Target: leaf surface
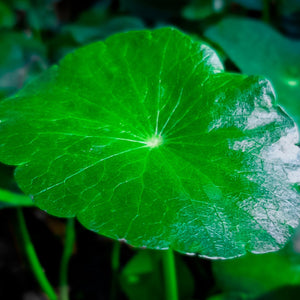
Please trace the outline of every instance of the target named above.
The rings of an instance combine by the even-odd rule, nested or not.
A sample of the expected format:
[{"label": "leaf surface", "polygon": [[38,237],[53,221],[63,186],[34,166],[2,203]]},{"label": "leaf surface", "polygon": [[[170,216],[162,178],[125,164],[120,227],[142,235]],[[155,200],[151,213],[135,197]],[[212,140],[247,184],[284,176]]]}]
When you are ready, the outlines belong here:
[{"label": "leaf surface", "polygon": [[274,95],[270,83],[262,78],[226,73],[216,54],[204,43],[195,41],[175,29],[164,28],[159,30],[131,32],[115,35],[102,42],[91,44],[72,53],[14,96],[0,103],[0,159],[7,164],[17,165],[16,178],[21,189],[31,196],[39,207],[56,216],[67,217],[76,216],[83,225],[96,232],[115,239],[123,239],[133,246],[163,249],[170,247],[178,251],[197,253],[203,256],[228,258],[244,254],[246,251],[263,252],[273,251],[283,246],[297,225],[300,214],[299,195],[294,186],[299,180],[299,148],[293,144],[298,140],[298,133],[294,123],[274,102]]},{"label": "leaf surface", "polygon": [[243,18],[225,18],[215,26],[213,26],[204,33],[210,39],[221,46],[231,59],[240,69],[244,74],[257,74],[265,76],[270,79],[275,88],[275,90],[278,95],[278,102],[293,116],[299,127],[300,125],[300,42],[286,38],[267,25],[259,21]]}]

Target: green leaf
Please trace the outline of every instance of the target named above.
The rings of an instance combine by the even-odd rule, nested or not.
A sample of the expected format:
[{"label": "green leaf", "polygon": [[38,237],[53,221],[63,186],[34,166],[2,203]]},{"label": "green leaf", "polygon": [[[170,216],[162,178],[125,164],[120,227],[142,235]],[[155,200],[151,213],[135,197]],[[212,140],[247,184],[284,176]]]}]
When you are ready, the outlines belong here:
[{"label": "green leaf", "polygon": [[4,3],[0,2],[0,28],[10,28],[14,26],[15,22],[15,17],[13,11]]},{"label": "green leaf", "polygon": [[160,267],[160,255],[156,255],[152,251],[142,250],[138,253],[127,263],[122,271],[120,278],[120,282],[122,289],[126,295],[130,300],[143,299],[147,300],[154,299],[161,299],[164,294],[164,280],[162,276],[162,271]]},{"label": "green leaf", "polygon": [[259,253],[277,250],[283,246],[297,225],[300,214],[299,195],[294,186],[299,180],[299,148],[293,144],[298,140],[298,133],[294,123],[274,102],[273,90],[269,82],[259,77],[225,73],[217,55],[207,46],[174,29],[166,28],[160,30],[131,32],[115,35],[102,42],[97,42],[72,53],[10,99],[0,102],[0,158],[5,164],[17,165],[16,179],[21,189],[32,196],[36,205],[54,215],[64,217],[76,216],[83,225],[100,234],[116,239],[126,240],[130,245],[158,249],[172,248],[178,251],[197,253],[203,256],[228,258],[243,254],[247,251]]},{"label": "green leaf", "polygon": [[[165,280],[162,276],[163,272],[162,267],[162,253],[148,250],[140,250],[125,266],[122,271],[120,278],[122,288],[129,300],[150,299],[165,299],[166,292],[165,291]],[[187,267],[182,260],[180,256],[176,256],[176,267],[178,286],[179,299],[191,299],[194,291],[194,283],[192,275]]]},{"label": "green leaf", "polygon": [[263,8],[264,2],[267,0],[231,0],[230,2],[238,4],[248,9],[253,10],[262,10]]},{"label": "green leaf", "polygon": [[32,30],[39,31],[43,29],[52,30],[58,29],[59,23],[58,17],[56,15],[56,11],[55,4],[58,0],[33,0],[35,1],[29,0],[5,0],[9,2],[9,6],[13,9],[20,10],[24,13],[24,20],[27,26]]},{"label": "green leaf", "polygon": [[[296,286],[300,284],[300,271],[299,254],[288,254],[285,250],[274,253],[269,253],[261,255],[248,254],[243,257],[231,260],[223,261],[217,261],[213,262],[213,272],[218,285],[225,291],[229,292],[233,291],[243,293],[253,298],[284,286]],[[298,262],[296,262],[294,256],[298,256]]]},{"label": "green leaf", "polygon": [[206,1],[200,0],[192,0],[182,11],[182,16],[187,19],[190,20],[200,20],[208,17],[214,14],[215,12],[213,5],[213,2],[210,0],[204,0]]},{"label": "green leaf", "polygon": [[300,41],[291,40],[283,36],[264,23],[254,20],[242,18],[227,18],[222,20],[219,24],[208,29],[205,34],[209,39],[218,44],[223,48],[230,58],[240,69],[243,73],[250,74],[259,74],[265,76],[270,79],[275,88],[278,98],[279,103],[292,115],[300,127]]},{"label": "green leaf", "polygon": [[135,30],[144,29],[144,24],[140,19],[133,17],[122,16],[120,17],[115,17],[100,23],[91,25],[91,24],[86,25],[79,22],[64,27],[64,33],[71,33],[75,41],[81,44],[97,40],[103,39],[113,34],[122,32],[126,32],[131,30]]},{"label": "green leaf", "polygon": [[223,11],[226,5],[225,1],[217,3],[216,1],[206,0],[191,0],[189,4],[182,10],[182,16],[187,19],[190,20],[194,21],[204,19],[212,16],[217,13],[219,13]]},{"label": "green leaf", "polygon": [[32,201],[29,197],[24,195],[11,192],[0,188],[0,209],[9,207],[24,206],[32,206],[34,205]]}]

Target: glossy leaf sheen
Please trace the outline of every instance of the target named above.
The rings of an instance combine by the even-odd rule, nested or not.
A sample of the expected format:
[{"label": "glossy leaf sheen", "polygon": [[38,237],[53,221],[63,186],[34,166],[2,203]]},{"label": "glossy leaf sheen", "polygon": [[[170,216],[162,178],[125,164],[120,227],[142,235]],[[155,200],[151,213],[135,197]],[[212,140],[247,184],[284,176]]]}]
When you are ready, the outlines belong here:
[{"label": "glossy leaf sheen", "polygon": [[299,148],[294,145],[298,135],[294,122],[278,107],[274,106],[274,94],[269,82],[261,78],[225,73],[219,60],[211,49],[176,30],[167,28],[158,30],[133,32],[115,35],[103,42],[95,43],[74,52],[12,98],[0,103],[0,158],[7,164],[17,165],[16,178],[22,190],[31,195],[39,207],[56,216],[67,217],[76,216],[83,225],[94,231],[115,239],[124,239],[131,245],[160,249],[171,248],[182,252],[197,253],[203,256],[224,258],[242,255],[247,251],[264,252],[276,250],[284,244],[298,223],[300,214],[299,195],[293,186],[299,179]]},{"label": "glossy leaf sheen", "polygon": [[296,121],[299,127],[300,125],[300,42],[286,38],[266,24],[262,22],[255,20],[243,18],[226,18],[216,25],[208,29],[205,34],[209,38],[216,43],[220,45],[232,60],[240,69],[244,73],[249,75],[256,74],[265,76],[270,79],[275,88],[275,90],[278,95],[278,101]]}]

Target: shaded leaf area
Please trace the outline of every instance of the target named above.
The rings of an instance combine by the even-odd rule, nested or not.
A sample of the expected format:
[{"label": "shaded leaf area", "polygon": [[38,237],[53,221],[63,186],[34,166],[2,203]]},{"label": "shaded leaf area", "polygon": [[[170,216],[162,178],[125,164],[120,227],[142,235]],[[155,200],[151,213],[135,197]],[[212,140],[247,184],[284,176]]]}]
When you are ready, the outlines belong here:
[{"label": "shaded leaf area", "polygon": [[[156,299],[165,299],[166,294],[162,268],[162,253],[144,250],[141,251],[131,258],[124,267],[121,274],[120,281],[122,289],[130,300],[136,300],[143,299],[147,300]],[[176,266],[178,277],[178,286],[180,299],[191,299],[194,293],[194,283],[192,275],[187,267],[178,255],[176,258]]]},{"label": "shaded leaf area", "polygon": [[48,41],[49,56],[52,61],[56,62],[67,54],[80,46],[87,44],[91,42],[104,39],[116,33],[125,32],[133,30],[145,29],[145,22],[140,18],[117,13],[113,13],[108,9],[106,1],[103,3],[99,3],[81,14],[80,15],[77,20],[62,27],[58,34]]},{"label": "shaded leaf area", "polygon": [[23,86],[25,82],[32,80],[37,75],[47,68],[46,50],[45,46],[31,36],[24,33],[19,33],[11,31],[4,31],[3,29],[0,33],[0,42],[1,46],[0,53],[0,98],[6,96],[11,95]]},{"label": "shaded leaf area", "polygon": [[182,16],[187,19],[190,20],[200,20],[210,16],[214,14],[215,10],[213,6],[213,2],[209,0],[205,1],[202,1],[194,0],[186,6],[184,8],[182,11]]},{"label": "shaded leaf area", "polygon": [[228,18],[223,19],[220,23],[208,29],[205,34],[208,38],[222,47],[229,57],[239,68],[244,74],[258,74],[263,75],[270,79],[275,89],[279,102],[295,120],[299,126],[300,120],[300,42],[283,36],[267,25],[260,21],[251,19],[241,18]]},{"label": "shaded leaf area", "polygon": [[0,28],[10,28],[14,26],[15,22],[15,16],[13,12],[5,3],[1,2],[0,3]]},{"label": "shaded leaf area", "polygon": [[132,14],[140,16],[147,20],[166,20],[180,16],[180,13],[184,6],[188,4],[191,0],[179,0],[175,1],[171,0],[120,0],[121,10],[132,13]]},{"label": "shaded leaf area", "polygon": [[[217,261],[213,262],[213,271],[218,285],[222,291],[226,292],[223,297],[229,299],[230,292],[235,291],[239,295],[244,295],[244,299],[272,299],[272,297],[279,299],[292,299],[290,295],[296,296],[295,291],[299,291],[300,279],[300,255],[286,248],[278,252],[259,255],[249,254],[243,257],[232,260],[222,261]],[[286,293],[286,298],[281,297]]]},{"label": "shaded leaf area", "polygon": [[[24,25],[32,30],[38,31],[42,29],[49,30],[54,30],[58,28],[59,22],[55,10],[55,3],[60,2],[56,0],[2,0],[3,4],[7,9],[5,9],[12,13],[14,21],[11,25],[16,25],[14,24],[21,21]],[[8,15],[6,11],[6,18]],[[16,13],[19,13],[18,17]]]},{"label": "shaded leaf area", "polygon": [[106,38],[111,35],[117,33],[143,29],[146,28],[142,20],[138,18],[125,16],[120,16],[118,17],[111,18],[104,20],[97,20],[97,23],[89,24],[91,23],[84,23],[83,19],[79,21],[68,26],[64,26],[64,32],[71,35],[77,43],[82,44],[86,44],[89,42]]},{"label": "shaded leaf area", "polygon": [[292,120],[274,104],[274,96],[270,83],[262,78],[225,73],[215,53],[203,43],[196,42],[177,30],[166,28],[153,31],[144,31],[120,34],[80,49],[68,56],[14,96],[0,103],[1,161],[17,166],[16,179],[23,191],[33,197],[36,205],[54,215],[64,217],[76,216],[83,225],[100,234],[116,239],[124,239],[131,245],[156,249],[172,248],[181,252],[191,252],[210,257],[235,257],[248,251],[259,253],[273,251],[282,247],[297,225],[299,217],[299,195],[293,186],[299,181],[299,148],[293,144],[298,140],[298,133]]},{"label": "shaded leaf area", "polygon": [[230,3],[230,1],[225,1],[197,0],[191,0],[182,10],[182,17],[188,20],[193,21],[200,21],[213,16],[224,11],[228,6]]},{"label": "shaded leaf area", "polygon": [[239,5],[251,10],[262,10],[264,5],[264,2],[267,2],[263,0],[231,0],[232,3],[239,4]]}]

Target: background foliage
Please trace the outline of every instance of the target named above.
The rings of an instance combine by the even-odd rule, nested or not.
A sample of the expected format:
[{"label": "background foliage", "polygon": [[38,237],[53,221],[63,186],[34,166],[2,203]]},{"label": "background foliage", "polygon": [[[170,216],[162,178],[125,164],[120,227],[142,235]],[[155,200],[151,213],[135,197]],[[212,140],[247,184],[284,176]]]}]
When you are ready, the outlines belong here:
[{"label": "background foliage", "polygon": [[[278,101],[300,126],[300,3],[296,0],[284,1],[254,0],[250,1],[218,0],[124,0],[82,1],[60,0],[1,0],[0,7],[0,99],[13,94],[23,86],[71,51],[93,41],[102,40],[115,33],[148,28],[157,28],[168,25],[174,26],[198,39],[203,39],[217,50],[227,70],[240,73],[265,75],[273,83],[278,97]],[[178,276],[180,299],[296,299],[300,291],[300,240],[297,233],[284,249],[277,253],[254,255],[227,261],[213,261],[176,254],[176,264]],[[139,251],[122,244],[118,245],[111,241],[88,231],[76,223],[76,242],[70,264],[70,299],[164,299],[164,288],[161,256],[156,252],[147,250]],[[13,177],[13,168],[0,165],[0,206],[1,210],[0,253],[0,299],[46,299],[31,272],[22,248],[15,206],[31,206],[31,200],[20,193]],[[54,286],[58,286],[58,272],[65,235],[66,225],[64,220],[52,217],[34,208],[25,208],[25,215],[32,239],[48,277]],[[114,259],[120,253],[118,262]]]}]

